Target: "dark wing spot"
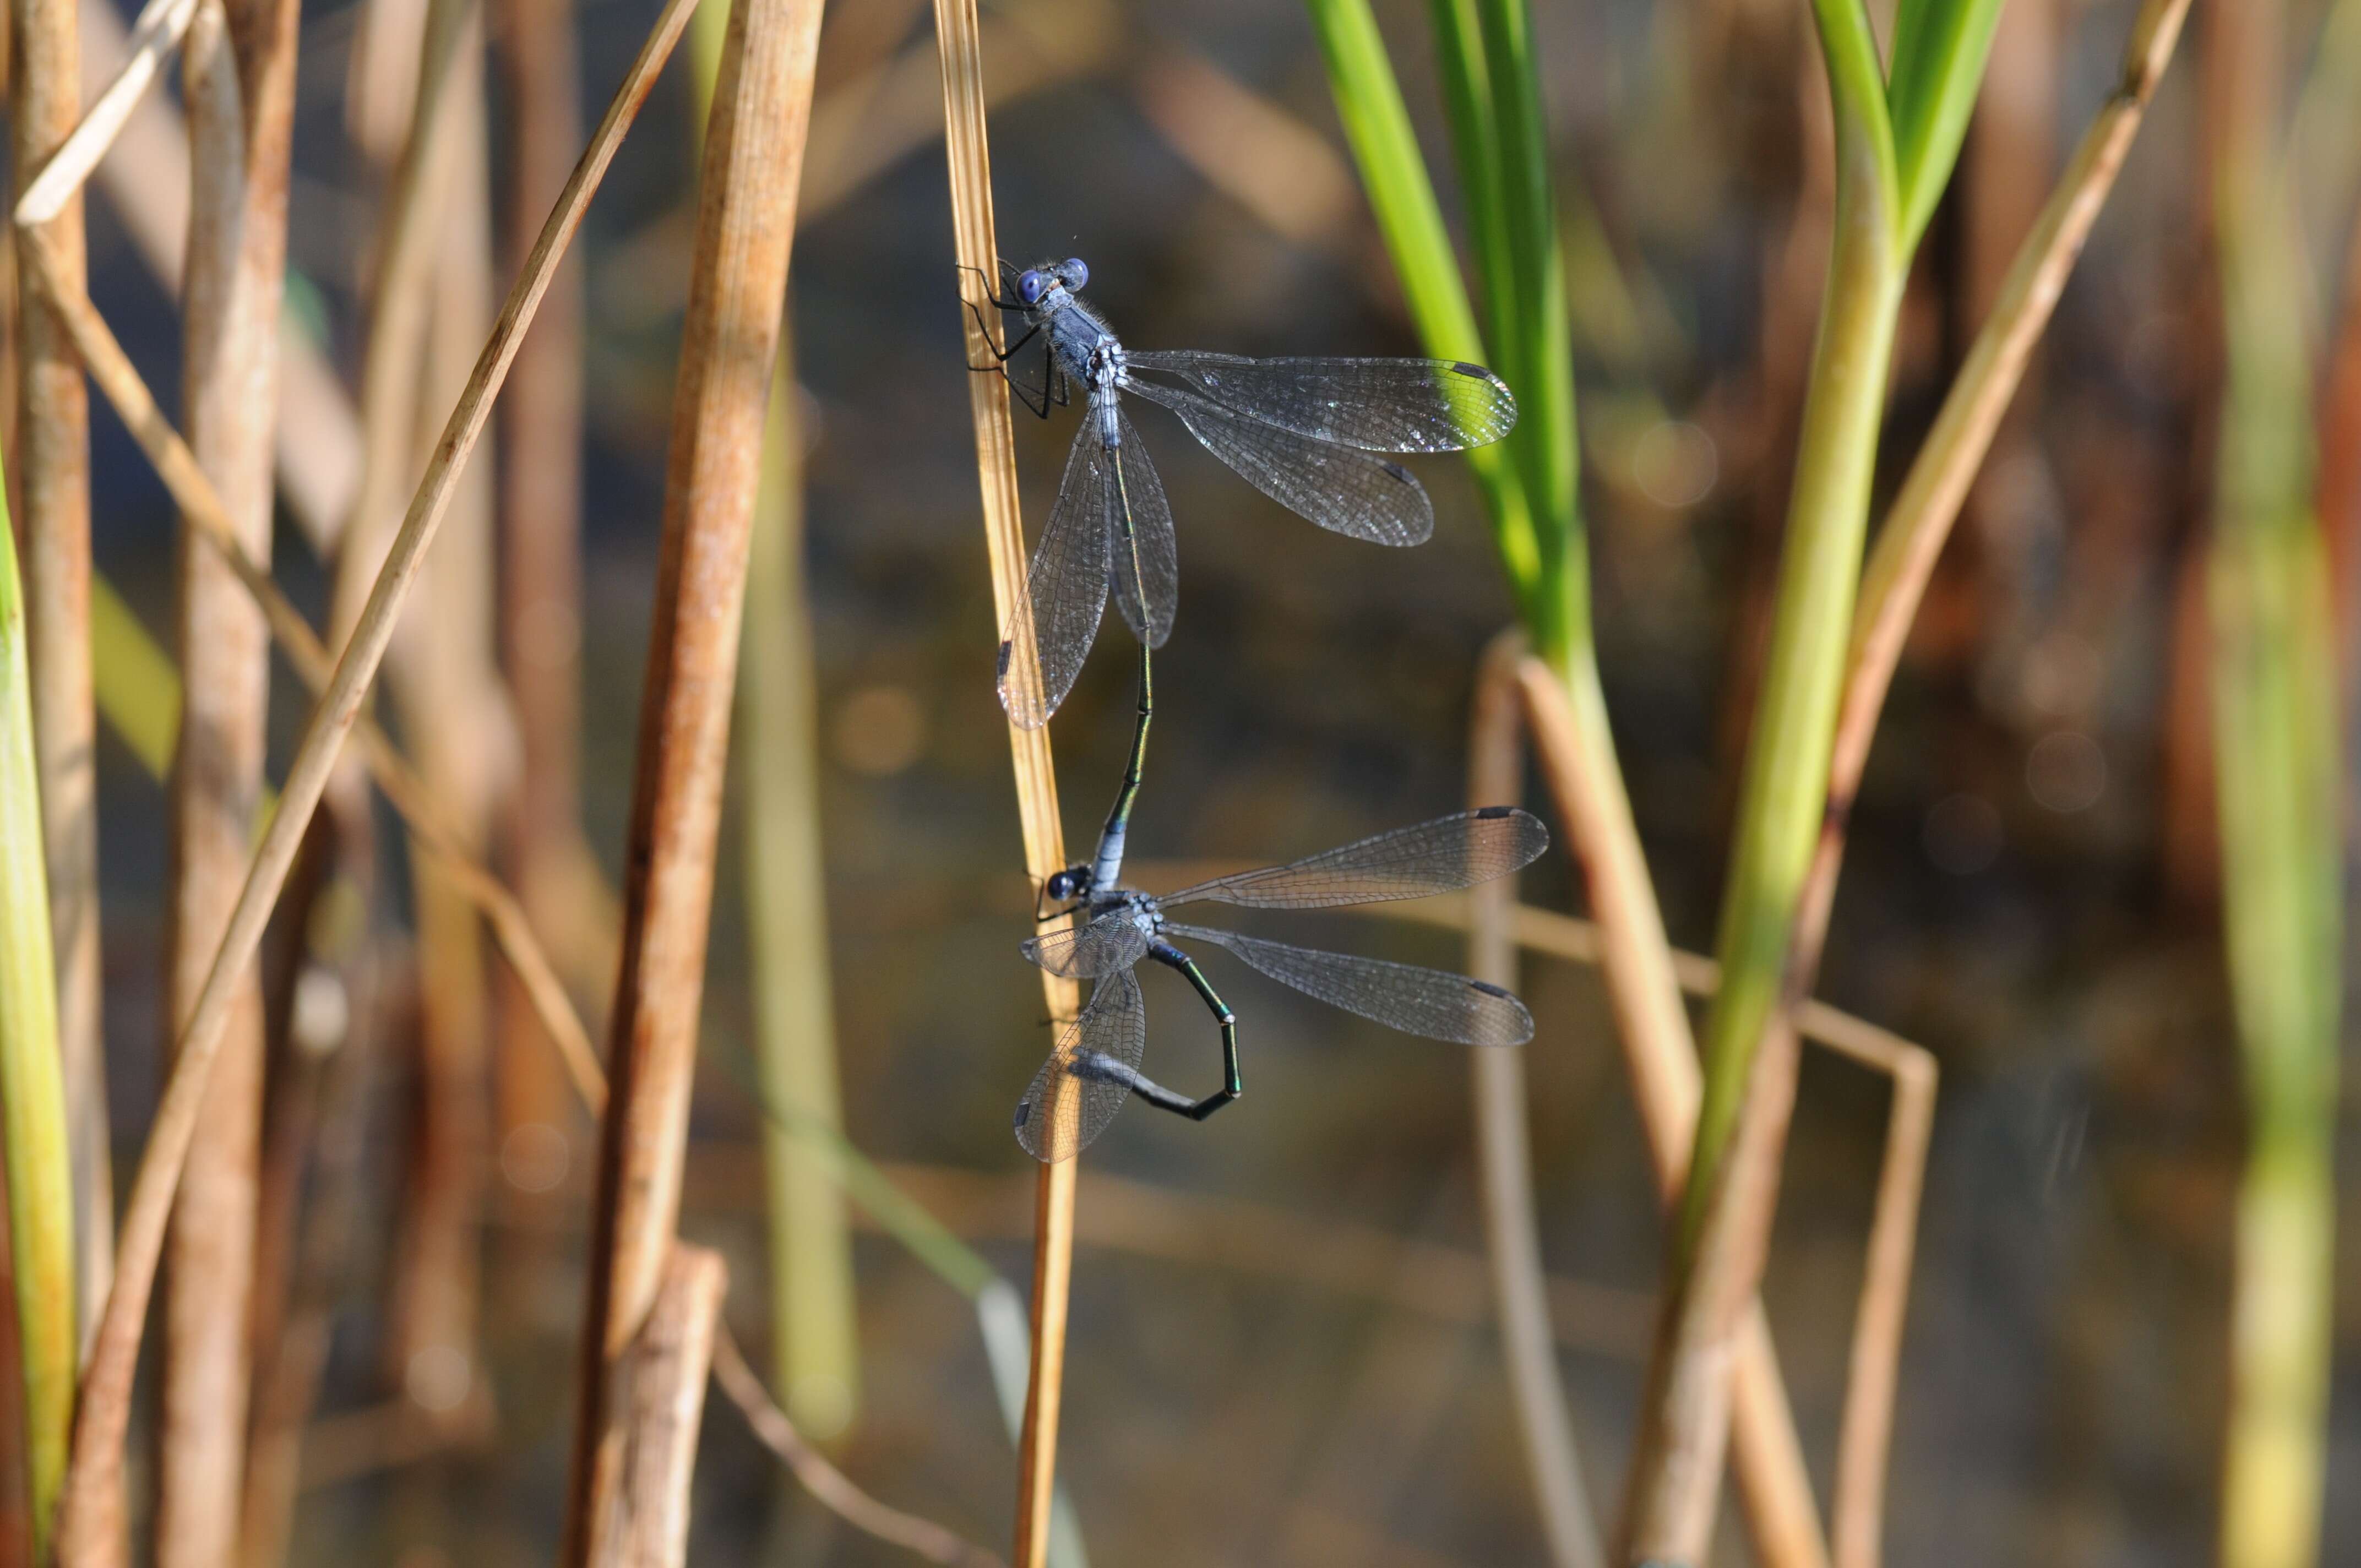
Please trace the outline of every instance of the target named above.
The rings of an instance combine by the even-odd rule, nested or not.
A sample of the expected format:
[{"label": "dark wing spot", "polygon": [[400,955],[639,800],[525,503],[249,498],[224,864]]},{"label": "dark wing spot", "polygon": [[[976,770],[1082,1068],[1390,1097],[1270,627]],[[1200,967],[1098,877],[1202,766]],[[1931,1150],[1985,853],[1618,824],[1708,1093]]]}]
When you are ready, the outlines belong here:
[{"label": "dark wing spot", "polygon": [[1466,362],[1455,362],[1452,367],[1457,373],[1466,377],[1489,382],[1492,374],[1484,367]]},{"label": "dark wing spot", "polygon": [[1474,814],[1477,818],[1483,820],[1491,820],[1504,818],[1513,816],[1518,808],[1506,806],[1496,806],[1480,808]]},{"label": "dark wing spot", "polygon": [[1032,1107],[1029,1102],[1020,1102],[1015,1112],[1014,1126],[1021,1130],[1027,1124]]},{"label": "dark wing spot", "polygon": [[1511,1001],[1515,1000],[1511,992],[1502,988],[1479,980],[1470,979],[1467,982],[1471,987],[1484,993],[1494,997]]},{"label": "dark wing spot", "polygon": [[999,646],[996,667],[996,678],[1005,679],[1008,670],[1013,652],[1013,641],[1004,640]]},{"label": "dark wing spot", "polygon": [[1381,461],[1379,466],[1391,477],[1406,485],[1416,486],[1416,481],[1407,469],[1397,464],[1388,461]]}]

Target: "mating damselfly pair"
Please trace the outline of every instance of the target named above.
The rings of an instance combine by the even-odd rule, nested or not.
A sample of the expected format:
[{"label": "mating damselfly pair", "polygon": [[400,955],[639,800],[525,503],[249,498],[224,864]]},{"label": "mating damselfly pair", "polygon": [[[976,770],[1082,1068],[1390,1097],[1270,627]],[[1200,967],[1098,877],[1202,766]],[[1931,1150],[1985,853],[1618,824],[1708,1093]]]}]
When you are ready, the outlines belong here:
[{"label": "mating damselfly pair", "polygon": [[[1059,1036],[1016,1111],[1017,1139],[1042,1160],[1069,1158],[1097,1136],[1128,1096],[1201,1121],[1242,1093],[1235,1017],[1176,938],[1224,948],[1268,976],[1334,1006],[1416,1036],[1478,1046],[1517,1045],[1532,1036],[1530,1014],[1505,990],[1444,971],[1302,948],[1168,920],[1165,910],[1202,900],[1259,908],[1321,909],[1457,891],[1520,869],[1547,848],[1546,829],[1524,811],[1499,806],[1438,818],[1279,866],[1212,880],[1159,898],[1122,885],[1120,871],[1153,711],[1151,652],[1170,635],[1177,597],[1177,549],[1167,496],[1121,404],[1127,392],[1170,408],[1210,452],[1279,504],[1330,531],[1390,546],[1422,543],[1433,533],[1433,507],[1415,477],[1388,455],[1455,451],[1500,440],[1515,422],[1516,404],[1508,387],[1480,365],[1424,358],[1252,358],[1202,351],[1128,351],[1081,294],[1090,273],[1079,258],[1018,269],[1002,263],[1002,292],[983,302],[1023,317],[1027,331],[975,370],[1003,374],[1027,407],[1045,419],[1082,386],[1086,412],[1000,650],[998,689],[1013,722],[1028,729],[1045,724],[1073,686],[1111,597],[1141,644],[1137,713],[1131,756],[1093,858],[1047,878],[1036,917],[1067,924],[1026,942],[1025,954],[1052,973],[1095,981],[1090,1001]],[[1191,1099],[1144,1076],[1145,1007],[1134,970],[1148,959],[1182,973],[1213,1015],[1220,1031],[1224,1080],[1213,1094]],[[1008,370],[1014,356],[1038,336],[1044,340],[1044,373],[1032,388]],[[987,346],[994,336],[971,301]]]}]

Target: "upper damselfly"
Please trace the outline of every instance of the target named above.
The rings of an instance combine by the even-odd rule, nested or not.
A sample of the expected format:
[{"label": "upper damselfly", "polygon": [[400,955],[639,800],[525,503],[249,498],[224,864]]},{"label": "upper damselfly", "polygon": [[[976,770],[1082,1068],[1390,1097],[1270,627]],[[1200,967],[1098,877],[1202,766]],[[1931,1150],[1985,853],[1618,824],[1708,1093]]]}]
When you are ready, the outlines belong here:
[{"label": "upper damselfly", "polygon": [[1488,444],[1508,434],[1518,411],[1510,389],[1483,366],[1435,358],[1248,357],[1204,351],[1127,351],[1081,294],[1090,274],[1080,258],[1018,269],[1002,263],[1003,295],[986,295],[990,304],[1022,316],[1027,330],[979,370],[1007,374],[1008,359],[1038,335],[1046,339],[1046,370],[1038,389],[1007,377],[1025,406],[1047,419],[1051,405],[1068,405],[1073,382],[1086,389],[1088,409],[1000,650],[999,692],[1013,720],[1028,729],[1045,723],[1071,690],[1097,630],[1111,589],[1124,620],[1149,648],[1169,637],[1178,593],[1172,518],[1161,486],[1120,403],[1131,392],[1172,410],[1207,449],[1270,498],[1325,529],[1390,546],[1422,543],[1433,532],[1433,503],[1410,470],[1379,454],[1439,453]]}]

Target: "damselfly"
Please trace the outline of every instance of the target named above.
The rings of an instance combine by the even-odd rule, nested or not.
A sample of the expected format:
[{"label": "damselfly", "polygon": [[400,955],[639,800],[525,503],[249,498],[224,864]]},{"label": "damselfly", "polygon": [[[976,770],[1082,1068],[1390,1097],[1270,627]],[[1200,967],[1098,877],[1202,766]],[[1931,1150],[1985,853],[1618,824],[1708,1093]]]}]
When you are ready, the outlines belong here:
[{"label": "damselfly", "polygon": [[[1532,1018],[1510,992],[1467,977],[1425,968],[1291,946],[1231,931],[1171,922],[1166,910],[1202,900],[1258,908],[1318,909],[1419,897],[1464,889],[1518,870],[1541,855],[1549,841],[1544,826],[1521,809],[1501,806],[1450,816],[1377,836],[1283,865],[1224,876],[1159,897],[1119,886],[1121,843],[1102,844],[1095,862],[1071,866],[1048,879],[1043,893],[1080,917],[1074,925],[1027,940],[1026,956],[1055,974],[1097,981],[1076,1021],[1063,1028],[1016,1111],[1016,1135],[1027,1150],[1045,1162],[1068,1158],[1095,1139],[1131,1093],[1162,1109],[1202,1121],[1242,1093],[1235,1016],[1178,939],[1224,948],[1261,973],[1332,1005],[1415,1036],[1477,1046],[1514,1046],[1532,1036]],[[1147,958],[1181,972],[1214,1016],[1221,1035],[1224,1083],[1215,1093],[1196,1100],[1156,1083],[1142,1074],[1147,1017],[1134,967]]]},{"label": "damselfly", "polygon": [[1088,409],[1000,650],[999,694],[1012,718],[1028,729],[1045,723],[1071,689],[1097,631],[1111,587],[1123,618],[1148,647],[1160,646],[1170,633],[1177,595],[1177,562],[1170,512],[1161,486],[1120,403],[1131,392],[1172,410],[1208,450],[1273,499],[1327,530],[1390,546],[1422,543],[1433,532],[1433,504],[1409,469],[1378,454],[1438,453],[1487,444],[1509,433],[1518,412],[1510,389],[1484,367],[1424,358],[1252,358],[1202,351],[1128,352],[1081,294],[1090,274],[1079,258],[1018,269],[1002,263],[1004,292],[988,302],[1023,316],[1027,331],[977,370],[1006,374],[1009,358],[1038,334],[1046,339],[1046,370],[1038,389],[1007,377],[1025,406],[1047,419],[1050,406],[1071,403],[1071,382],[1085,387]]}]

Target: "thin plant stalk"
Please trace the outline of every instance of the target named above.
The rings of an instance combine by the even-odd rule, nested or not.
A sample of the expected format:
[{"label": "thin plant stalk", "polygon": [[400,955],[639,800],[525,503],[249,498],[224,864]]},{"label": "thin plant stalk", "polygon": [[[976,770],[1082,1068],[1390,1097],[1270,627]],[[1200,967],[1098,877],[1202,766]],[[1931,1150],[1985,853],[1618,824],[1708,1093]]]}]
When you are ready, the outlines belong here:
[{"label": "thin plant stalk", "polygon": [[2312,342],[2292,173],[2272,127],[2285,23],[2277,6],[2215,14],[2211,38],[2228,88],[2212,169],[2227,363],[2207,586],[2225,945],[2246,1100],[2246,1153],[2238,1191],[2219,1549],[2224,1568],[2304,1568],[2317,1559],[2326,1479],[2335,1227],[2335,1142],[2342,995],[2345,762],[2324,539],[2314,506]]},{"label": "thin plant stalk", "polygon": [[[280,3],[241,7],[235,20],[216,0],[201,0],[184,57],[192,173],[190,240],[184,280],[184,389],[191,447],[248,556],[266,565],[270,548],[277,321],[283,274],[296,7]],[[247,1312],[254,1275],[263,1071],[263,1017],[259,966],[249,962],[237,980],[231,1018],[173,1213],[164,1316],[157,1522],[159,1560],[178,1568],[225,1565],[236,1545],[250,1372]],[[186,674],[173,786],[172,938],[167,990],[175,1033],[192,1009],[237,898],[262,802],[268,710],[269,632],[262,615],[196,526],[181,534],[178,663]]]},{"label": "thin plant stalk", "polygon": [[[1782,999],[1797,900],[1826,804],[1828,764],[1885,393],[1887,366],[1907,268],[1904,197],[1880,58],[1864,13],[1847,0],[1817,0],[1815,7],[1835,113],[1837,188],[1828,274],[1803,420],[1771,643],[1747,762],[1719,944],[1724,982],[1708,1015],[1704,1097],[1625,1513],[1627,1560],[1702,1563],[1710,1537],[1730,1418],[1727,1355],[1759,1281],[1794,1083],[1792,1037],[1768,1029]],[[1752,1102],[1749,1139],[1733,1144],[1742,1105]]]},{"label": "thin plant stalk", "polygon": [[[1825,1565],[1828,1551],[1769,1329],[1758,1301],[1747,1310],[1732,1356],[1735,1466],[1750,1533],[1766,1563]],[[1586,740],[1565,683],[1543,662],[1529,657],[1518,672],[1526,721],[1546,779],[1578,847],[1618,841],[1591,820],[1610,807],[1605,774]],[[1672,1212],[1685,1190],[1701,1094],[1700,1070],[1694,1048],[1642,1048],[1640,1042],[1664,1038],[1624,1022],[1619,1035],[1662,1201]],[[1620,948],[1628,972],[1641,964],[1661,965],[1678,1011],[1683,989],[1708,996],[1719,988],[1719,967],[1663,946],[1634,953],[1636,932],[1646,930],[1630,918],[1609,919],[1604,890],[1621,889],[1653,899],[1646,881],[1606,877],[1586,863],[1597,911],[1597,955],[1619,1013],[1626,998],[1611,982]]]},{"label": "thin plant stalk", "polygon": [[[1504,1354],[1544,1533],[1554,1562],[1568,1568],[1599,1568],[1606,1557],[1583,1480],[1576,1433],[1555,1359],[1532,1192],[1523,1046],[1471,1052],[1479,1169]],[[1468,801],[1472,808],[1509,805],[1521,796],[1522,755],[1517,669],[1525,655],[1523,634],[1512,631],[1497,638],[1481,663],[1471,720]],[[1469,895],[1468,974],[1477,981],[1506,989],[1517,984],[1517,950],[1510,921],[1515,895],[1512,877],[1484,883]]]},{"label": "thin plant stalk", "polygon": [[[1031,1366],[1019,1446],[1012,1568],[1043,1568],[1049,1552],[1071,1272],[1077,1161],[1071,1158],[1042,1165],[1037,1178],[1031,1310]],[[936,36],[942,73],[947,162],[964,327],[961,340],[970,365],[999,348],[999,332],[983,324],[989,280],[998,276],[981,38],[975,0],[935,0]],[[976,374],[969,378],[983,526],[994,593],[994,627],[1005,626],[1022,597],[1026,562],[1006,387],[1002,378]],[[1046,727],[1027,730],[1010,721],[1009,737],[1027,874],[1037,886],[1066,863],[1052,754]],[[1078,986],[1043,970],[1044,996],[1054,1028],[1077,1016]],[[1053,1120],[1066,1113],[1060,1103],[1045,1108]],[[1016,677],[1038,687],[1038,671]],[[1058,1093],[1078,1092],[1061,1076]]]},{"label": "thin plant stalk", "polygon": [[[16,360],[15,488],[23,525],[23,569],[43,844],[47,847],[60,1033],[71,1140],[80,1332],[87,1340],[112,1268],[112,1176],[102,1029],[94,734],[89,647],[90,514],[87,396],[82,376],[55,323],[38,310],[19,310]],[[69,137],[79,115],[80,59],[73,0],[13,0],[15,51],[9,79],[14,168],[35,170]],[[84,268],[81,203],[68,200],[44,231],[65,266],[79,278]]]},{"label": "thin plant stalk", "polygon": [[24,1391],[24,1458],[35,1562],[46,1560],[51,1514],[66,1467],[78,1360],[71,1136],[58,1046],[58,1003],[40,818],[25,600],[12,527],[0,516],[0,1150],[5,1152],[10,1269]]},{"label": "thin plant stalk", "polygon": [[785,1463],[806,1490],[853,1527],[926,1559],[953,1568],[1000,1568],[1001,1559],[942,1526],[892,1508],[869,1496],[828,1461],[818,1446],[801,1433],[772,1399],[724,1324],[714,1345],[713,1376],[746,1420],[755,1437]]},{"label": "thin plant stalk", "polygon": [[[158,1109],[118,1237],[117,1273],[84,1374],[58,1525],[58,1556],[61,1568],[83,1568],[110,1562],[112,1500],[119,1497],[132,1381],[165,1224],[225,1024],[236,976],[251,961],[270,912],[392,636],[394,622],[464,464],[483,431],[491,405],[561,253],[686,19],[688,0],[675,0],[664,9],[591,140],[511,292],[466,393],[454,409],[370,598],[295,751],[278,809],[264,831],[222,947],[189,1021]],[[28,236],[32,275],[49,304],[80,293],[38,230]]]},{"label": "thin plant stalk", "polygon": [[[520,351],[505,405],[499,517],[502,561],[499,625],[500,662],[517,719],[517,772],[501,832],[502,863],[535,930],[562,932],[583,925],[577,884],[590,858],[582,825],[580,771],[584,306],[582,267],[571,261],[558,271],[537,323]],[[531,246],[530,217],[555,198],[580,137],[575,11],[570,0],[503,0],[495,37],[512,116],[508,142],[517,223],[508,240],[511,254],[521,255]],[[536,1126],[566,1142],[569,1168],[584,1146],[557,1058],[542,1039],[531,998],[511,980],[497,991],[496,1126],[503,1142]]]},{"label": "thin plant stalk", "polygon": [[819,0],[737,0],[717,76],[699,183],[697,236],[675,393],[660,563],[643,700],[626,893],[623,958],[610,1025],[610,1093],[603,1126],[570,1496],[560,1561],[573,1568],[608,1561],[617,1489],[624,1479],[624,1413],[609,1404],[613,1371],[653,1305],[676,1226],[750,531],[758,485],[764,412],[773,378],[820,19]]},{"label": "thin plant stalk", "polygon": [[[475,903],[432,851],[412,846],[419,972],[418,1094],[386,1337],[386,1362],[394,1380],[432,1416],[460,1412],[477,1384],[482,1192],[490,1156],[488,1054],[490,1025],[483,930]],[[464,475],[403,630],[397,638],[388,683],[425,784],[471,861],[480,855],[514,744],[496,659],[492,466]],[[400,418],[408,433],[406,473],[424,465],[435,433],[422,414],[443,408],[460,389],[492,315],[489,171],[480,7],[467,15],[449,68],[436,161],[434,243],[424,263],[431,274],[431,304],[418,348],[416,406],[371,411]]]}]

